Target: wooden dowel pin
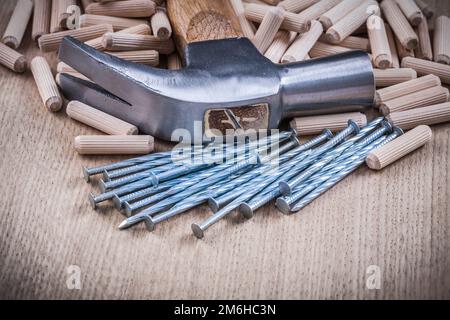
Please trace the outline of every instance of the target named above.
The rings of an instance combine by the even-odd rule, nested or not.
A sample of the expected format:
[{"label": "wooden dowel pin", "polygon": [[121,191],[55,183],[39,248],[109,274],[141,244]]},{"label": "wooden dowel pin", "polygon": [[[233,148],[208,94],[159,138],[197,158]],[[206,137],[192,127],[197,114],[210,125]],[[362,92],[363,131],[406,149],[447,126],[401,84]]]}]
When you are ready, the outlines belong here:
[{"label": "wooden dowel pin", "polygon": [[430,36],[430,32],[428,27],[428,23],[426,19],[423,19],[416,29],[418,35],[419,41],[419,43],[416,52],[416,57],[422,59],[428,60],[432,60],[433,58],[433,53],[431,41]]},{"label": "wooden dowel pin", "polygon": [[386,69],[392,66],[393,61],[390,49],[389,42],[386,31],[384,22],[379,16],[374,15],[368,18],[367,23],[368,34],[371,46],[371,50],[373,57],[373,62],[375,67],[382,69]]},{"label": "wooden dowel pin", "polygon": [[417,5],[414,0],[396,0],[397,5],[399,6],[404,15],[408,20],[412,26],[418,26],[424,20],[426,20],[422,14],[421,10],[420,9]]},{"label": "wooden dowel pin", "polygon": [[369,168],[376,170],[380,170],[391,164],[429,142],[432,138],[432,132],[429,126],[421,125],[409,131],[392,141],[381,147],[376,149],[369,154],[366,159],[366,163]]},{"label": "wooden dowel pin", "polygon": [[434,61],[445,64],[450,65],[450,18],[444,16],[440,16],[435,20],[434,37]]},{"label": "wooden dowel pin", "polygon": [[449,96],[449,89],[439,86],[433,87],[416,92],[403,96],[390,100],[383,102],[380,106],[380,110],[383,115],[387,115],[394,112],[402,111],[416,108],[423,107],[430,105],[448,102]]},{"label": "wooden dowel pin", "polygon": [[303,61],[319,38],[322,34],[323,28],[320,22],[313,20],[311,24],[310,30],[297,38],[288,49],[284,55],[281,60],[282,63],[288,63],[298,61]]},{"label": "wooden dowel pin", "polygon": [[101,111],[78,101],[71,101],[67,106],[66,112],[70,118],[74,119],[89,126],[99,130],[110,135],[134,135],[138,134],[138,128],[135,126]]},{"label": "wooden dowel pin", "polygon": [[366,0],[356,8],[350,12],[341,19],[335,24],[327,30],[326,35],[327,40],[331,43],[338,44],[346,38],[355,32],[361,25],[365,24],[367,20],[370,16],[375,14],[379,14],[379,10],[378,3],[373,0]]},{"label": "wooden dowel pin", "polygon": [[154,139],[152,136],[144,135],[91,135],[89,136],[77,136],[74,143],[75,149],[79,154],[86,155],[117,155],[140,154],[147,154],[154,150]]},{"label": "wooden dowel pin", "polygon": [[413,128],[419,125],[433,125],[448,122],[450,122],[450,102],[434,105],[398,112],[392,113],[386,117],[391,124],[406,130]]},{"label": "wooden dowel pin", "polygon": [[[297,14],[290,12],[286,11],[284,20],[280,27],[281,29],[289,31],[293,31],[299,33],[303,33],[308,30],[308,26],[307,22],[304,18]],[[249,3],[244,5],[246,18],[254,22],[261,23],[265,15],[271,8],[270,6],[254,4],[253,3]]]},{"label": "wooden dowel pin", "polygon": [[76,0],[53,0],[52,3],[51,21],[50,26],[50,32],[53,33],[68,29],[67,26],[67,20],[71,14],[67,11],[70,6],[78,5]]},{"label": "wooden dowel pin", "polygon": [[20,73],[22,73],[26,71],[27,67],[27,61],[25,57],[20,53],[3,44],[4,43],[0,43],[0,64],[1,64],[15,72]]},{"label": "wooden dowel pin", "polygon": [[62,107],[63,100],[59,92],[58,87],[55,81],[49,65],[44,57],[37,56],[31,61],[30,66],[31,70],[37,86],[38,90],[43,102],[47,109],[53,112],[59,111]]},{"label": "wooden dowel pin", "polygon": [[79,72],[78,71],[74,69],[65,63],[63,62],[59,62],[57,65],[56,69],[57,73],[75,72]]},{"label": "wooden dowel pin", "polygon": [[118,31],[135,26],[143,24],[148,24],[148,21],[144,19],[137,19],[127,18],[115,17],[96,15],[84,14],[80,16],[80,27],[88,27],[96,25],[105,24],[110,24],[113,28],[114,31]]},{"label": "wooden dowel pin", "polygon": [[126,1],[115,1],[103,3],[93,3],[88,6],[85,11],[88,14],[111,16],[115,17],[134,18],[138,18],[149,17],[154,14],[156,9],[156,5],[153,1],[149,0],[128,0]]},{"label": "wooden dowel pin", "polygon": [[406,57],[401,61],[402,68],[410,68],[415,69],[418,75],[424,75],[433,74],[441,78],[442,83],[450,84],[450,66],[430,61],[410,57]]},{"label": "wooden dowel pin", "polygon": [[266,51],[264,56],[269,59],[275,63],[279,63],[282,57],[286,51],[296,38],[297,34],[296,32],[281,30],[279,30],[272,43]]},{"label": "wooden dowel pin", "polygon": [[278,6],[282,7],[287,11],[294,13],[299,13],[299,12],[304,10],[318,2],[320,0],[285,0],[278,3]]},{"label": "wooden dowel pin", "polygon": [[52,33],[61,31],[61,28],[59,22],[59,7],[60,1],[58,0],[52,0],[51,12],[50,25],[50,33]]},{"label": "wooden dowel pin", "polygon": [[245,9],[242,0],[230,0],[231,6],[232,6],[240,24],[242,31],[244,36],[250,39],[254,37],[256,29],[254,25],[249,21],[247,19],[245,15]]},{"label": "wooden dowel pin", "polygon": [[[354,36],[350,36],[345,39],[339,43],[339,46],[351,49],[360,50],[362,50],[366,52],[370,52],[371,50],[369,39],[362,37]],[[328,42],[325,35],[322,35],[319,39],[319,41],[324,42]]]},{"label": "wooden dowel pin", "polygon": [[171,38],[172,34],[172,27],[166,12],[165,8],[157,8],[156,12],[151,18],[151,24],[153,32],[153,34],[161,39],[167,39]]},{"label": "wooden dowel pin", "polygon": [[320,42],[316,42],[312,49],[310,50],[309,55],[313,58],[317,58],[324,57],[337,54],[340,53],[351,51],[352,49],[347,48],[336,45]]},{"label": "wooden dowel pin", "polygon": [[395,37],[390,27],[386,22],[385,24],[386,34],[387,36],[390,50],[392,59],[392,67],[395,68],[400,68],[400,62],[396,45]]},{"label": "wooden dowel pin", "polygon": [[38,39],[39,46],[42,52],[46,52],[55,51],[59,48],[60,43],[65,36],[70,36],[80,41],[84,42],[98,37],[108,32],[113,32],[112,26],[107,24],[102,24],[104,25],[99,25],[83,28],[63,31],[55,33],[43,35]]},{"label": "wooden dowel pin", "polygon": [[388,101],[407,95],[430,88],[435,87],[441,86],[441,82],[438,76],[432,75],[428,75],[422,77],[405,82],[392,86],[377,90],[375,96],[376,105],[380,105]]},{"label": "wooden dowel pin", "polygon": [[170,70],[178,70],[182,68],[183,67],[181,58],[177,52],[173,52],[175,53],[169,54],[167,62],[169,71]]},{"label": "wooden dowel pin", "polygon": [[35,1],[34,6],[33,18],[32,33],[32,38],[35,42],[41,36],[50,32],[50,24],[52,0],[41,0],[39,1]]},{"label": "wooden dowel pin", "polygon": [[[138,50],[136,51],[109,52],[104,52],[106,53],[115,56],[124,60],[136,63],[153,66],[159,66],[159,53],[154,50]],[[57,73],[68,72],[78,72],[63,62],[59,62],[57,66]]]},{"label": "wooden dowel pin", "polygon": [[256,48],[257,48],[263,55],[274,39],[284,19],[285,11],[282,7],[272,7],[265,15],[252,41]]},{"label": "wooden dowel pin", "polygon": [[408,49],[415,49],[418,44],[418,38],[406,17],[398,6],[395,0],[384,0],[381,2],[381,6],[384,16],[402,45],[404,47]]},{"label": "wooden dowel pin", "polygon": [[[118,31],[117,32],[117,33],[130,34],[152,35],[152,30],[148,24],[141,24],[135,26]],[[103,38],[103,34],[102,36],[96,38],[85,42],[85,44],[90,46],[98,50],[104,50],[102,43]]]},{"label": "wooden dowel pin", "polygon": [[33,2],[30,0],[18,0],[15,7],[3,36],[2,38],[2,42],[13,49],[17,49],[20,45],[22,41],[24,34],[33,11]]},{"label": "wooden dowel pin", "polygon": [[128,61],[145,65],[154,66],[158,66],[159,64],[159,52],[155,50],[138,50],[136,51],[129,51],[109,52],[105,52],[107,53],[122,59]]},{"label": "wooden dowel pin", "polygon": [[324,129],[328,129],[335,132],[345,129],[348,125],[348,120],[353,120],[361,127],[367,124],[367,120],[366,116],[362,113],[356,112],[351,113],[333,114],[328,115],[318,116],[298,117],[293,119],[290,123],[291,128],[293,129],[298,136],[313,135],[321,133]]},{"label": "wooden dowel pin", "polygon": [[327,30],[348,14],[355,9],[361,4],[363,0],[344,0],[320,16],[319,20],[322,24],[325,30]]},{"label": "wooden dowel pin", "polygon": [[374,72],[376,87],[386,87],[394,85],[411,80],[417,78],[417,72],[410,68],[394,68],[390,69],[374,69]]},{"label": "wooden dowel pin", "polygon": [[114,33],[110,32],[103,35],[102,45],[104,49],[111,51],[123,51],[146,50],[150,49],[155,50],[162,54],[171,54],[174,50],[174,44],[172,39],[161,39],[155,36],[151,35],[128,34],[118,33]]},{"label": "wooden dowel pin", "polygon": [[310,24],[312,20],[316,20],[317,19],[323,14],[341,2],[343,0],[322,0],[302,11],[299,14],[300,18],[301,17],[309,24]]},{"label": "wooden dowel pin", "polygon": [[403,58],[408,57],[415,57],[415,55],[414,50],[405,48],[400,42],[398,38],[394,35],[396,46],[400,62]]},{"label": "wooden dowel pin", "polygon": [[[91,82],[93,81],[91,80],[82,74],[76,71],[64,71],[63,73],[79,79]],[[55,80],[59,87],[61,87],[61,78],[60,80],[61,73],[57,73],[55,77]]]}]

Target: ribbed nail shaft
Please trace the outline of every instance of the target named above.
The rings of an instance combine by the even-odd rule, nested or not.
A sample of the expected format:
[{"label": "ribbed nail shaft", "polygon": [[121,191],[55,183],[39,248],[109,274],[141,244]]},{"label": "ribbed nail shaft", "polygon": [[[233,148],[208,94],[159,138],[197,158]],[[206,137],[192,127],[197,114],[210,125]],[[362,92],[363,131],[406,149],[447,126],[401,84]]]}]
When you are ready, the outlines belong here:
[{"label": "ribbed nail shaft", "polygon": [[[249,201],[244,203],[240,206],[240,210],[243,215],[248,218],[251,218],[256,210],[273,200],[281,195],[281,191],[279,187],[280,181],[276,181],[271,185],[264,190],[255,196]],[[359,133],[355,136],[346,141],[356,141],[360,138],[369,133],[377,127],[383,119],[382,117],[376,119],[361,129]],[[349,148],[353,149],[354,145]],[[348,154],[348,151],[344,152]],[[383,133],[385,130],[383,128]]]},{"label": "ribbed nail shaft", "polygon": [[164,158],[158,159],[151,161],[142,163],[142,164],[135,165],[123,168],[110,171],[106,170],[104,171],[103,176],[104,180],[109,181],[113,179],[138,172],[154,168],[159,166],[166,165],[172,163],[172,159],[168,157]]},{"label": "ribbed nail shaft", "polygon": [[[152,206],[147,208],[136,215],[132,216],[125,220],[119,225],[119,229],[127,228],[143,220],[152,222],[151,221],[150,217],[161,211],[168,210],[171,206],[180,202],[197,193],[206,191],[204,187],[197,187],[195,184],[189,188],[188,188],[181,192],[175,193],[169,196],[170,197],[165,196],[165,199],[161,193],[154,196],[156,197],[154,198],[161,197],[161,201],[157,202]],[[126,207],[128,214],[130,208]],[[220,181],[217,183],[220,185]],[[169,193],[171,190],[169,188]]]},{"label": "ribbed nail shaft", "polygon": [[281,193],[287,195],[291,193],[292,189],[300,184],[308,178],[338,157],[355,143],[364,137],[378,126],[380,122],[384,118],[380,117],[363,128],[358,131],[354,136],[343,142],[336,147],[332,149],[325,153],[321,159],[316,162],[312,163],[309,167],[294,178],[288,181],[287,180],[281,181],[279,185]]},{"label": "ribbed nail shaft", "polygon": [[[208,178],[221,171],[224,170],[225,165],[220,165],[208,170],[202,171],[198,173],[189,175],[189,178],[176,184],[166,191],[140,200],[133,203],[125,202],[124,204],[127,215],[130,215],[137,210],[156,202],[170,197],[177,194],[180,194],[187,189],[192,186],[194,186],[203,180]],[[199,191],[202,188],[198,188]]]},{"label": "ribbed nail shaft", "polygon": [[[216,211],[223,205],[227,204],[243,192],[248,192],[248,188],[252,186],[251,180],[261,175],[270,165],[269,163],[268,165],[255,169],[232,181],[228,185],[224,185],[223,188],[224,192],[219,192],[220,190],[212,197],[210,199],[209,203],[211,208]],[[278,164],[280,165],[293,158],[296,159],[303,159],[310,153],[312,148],[327,140],[331,139],[333,135],[329,130],[325,130],[322,134],[314,138],[302,145],[281,155],[278,160]],[[262,163],[267,163],[272,159],[266,158]]]},{"label": "ribbed nail shaft", "polygon": [[[236,165],[224,164],[212,168],[211,170],[203,171],[198,175],[205,175],[203,183],[194,183],[185,188],[185,185],[178,185],[175,187],[168,190],[165,195],[158,194],[152,197],[141,200],[132,204],[125,202],[125,207],[128,215],[138,208],[137,207],[141,208],[146,205],[159,200],[160,197],[164,197],[165,199],[135,215],[123,221],[119,227],[121,229],[127,228],[143,220],[150,224],[152,223],[150,217],[156,213],[168,209],[172,205],[186,199],[196,193],[210,187],[218,190],[227,181],[222,181],[225,176],[234,181],[231,176],[234,173],[240,172],[241,175],[247,169],[240,164]],[[297,144],[297,140],[294,140],[281,147],[280,150],[288,150]],[[185,189],[184,190],[180,192],[180,187]],[[231,170],[225,170],[231,166]],[[173,192],[174,189],[179,189],[175,192]],[[168,193],[171,193],[168,198],[167,195]]]},{"label": "ribbed nail shaft", "polygon": [[90,176],[103,173],[106,170],[113,170],[130,166],[141,163],[172,156],[171,155],[171,152],[163,152],[159,153],[155,153],[148,155],[140,157],[130,159],[110,164],[94,167],[88,168],[84,168],[84,175],[87,181]]},{"label": "ribbed nail shaft", "polygon": [[[154,186],[152,178],[146,178],[106,192],[98,195],[90,195],[90,202],[94,209],[97,204],[111,199],[125,195],[127,195],[121,198],[121,204],[126,201],[131,198],[131,200],[141,197],[165,191],[176,185],[178,185],[192,180],[194,174],[184,176],[178,179],[171,180],[157,186]],[[123,199],[128,199],[126,200],[122,200]]]},{"label": "ribbed nail shaft", "polygon": [[[252,190],[252,192],[245,192],[221,209],[207,219],[201,224],[193,224],[192,227],[195,237],[202,238],[205,230],[218,221],[227,215],[233,210],[238,207],[241,203],[246,201],[251,198],[254,193],[258,193],[272,183],[282,175],[291,168],[285,162],[281,167],[275,168],[270,169],[265,172],[261,173],[258,177],[244,185],[252,184],[255,186]],[[348,134],[350,134],[355,129],[351,129]]]},{"label": "ribbed nail shaft", "polygon": [[[211,183],[209,190],[202,192],[199,194],[191,196],[178,203],[168,211],[149,218],[145,220],[148,229],[152,232],[155,224],[171,218],[202,203],[212,196],[216,196],[224,193],[232,189],[233,185],[226,182],[233,181],[232,175],[240,171],[245,172],[247,167],[253,163],[246,164],[247,160],[230,168],[225,170],[221,179],[218,174],[202,182],[199,185],[207,183]],[[280,147],[278,152],[273,152],[274,155],[282,154],[294,147],[298,145],[298,141],[294,140]],[[220,183],[213,185],[215,179]],[[270,159],[269,155],[266,159]],[[214,181],[207,181],[212,179]]]},{"label": "ribbed nail shaft", "polygon": [[[359,158],[354,161],[352,165],[348,166],[343,166],[341,171],[337,174],[333,176],[325,182],[308,194],[298,202],[294,206],[291,210],[295,212],[300,210],[339,182],[352,172],[358,168],[365,160],[366,154],[361,154]],[[374,149],[391,141],[398,137],[399,133],[398,131],[393,132],[395,133],[390,134],[387,138],[383,137],[378,140],[374,143]]]},{"label": "ribbed nail shaft", "polygon": [[[147,198],[143,199],[132,204],[125,203],[126,212],[131,215],[135,211],[147,205],[160,200],[168,195],[174,195],[178,193],[177,198],[184,199],[181,197],[191,195],[195,191],[202,190],[212,186],[225,178],[229,177],[237,172],[245,170],[257,164],[258,164],[259,157],[258,153],[254,153],[235,164],[226,163],[216,166],[215,166],[208,170],[202,171],[191,180],[173,187],[164,194],[160,194]],[[288,148],[291,148],[297,144],[297,141],[293,141],[286,144]]]},{"label": "ribbed nail shaft", "polygon": [[286,213],[289,212],[287,208],[324,182],[331,178],[333,176],[341,171],[343,167],[351,166],[363,155],[367,156],[367,154],[375,147],[374,142],[378,141],[386,132],[390,130],[389,126],[385,126],[377,130],[362,141],[336,159],[336,161],[329,164],[305,182],[295,188],[290,196],[278,199],[277,204],[282,211]]}]

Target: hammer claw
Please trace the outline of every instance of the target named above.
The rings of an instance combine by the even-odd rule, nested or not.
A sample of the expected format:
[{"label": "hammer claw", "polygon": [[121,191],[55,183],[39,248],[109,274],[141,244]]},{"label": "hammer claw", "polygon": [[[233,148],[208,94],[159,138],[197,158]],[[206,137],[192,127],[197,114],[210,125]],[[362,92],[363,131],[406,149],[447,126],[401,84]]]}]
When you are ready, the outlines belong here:
[{"label": "hammer claw", "polygon": [[110,93],[94,83],[73,76],[69,74],[62,73],[59,77],[59,84],[64,93],[65,97],[69,100],[74,100],[82,102],[104,112],[112,115],[120,119],[134,124],[132,117],[132,106],[125,101]]},{"label": "hammer claw", "polygon": [[163,76],[159,69],[146,66],[123,60],[97,50],[71,37],[65,37],[61,44],[59,52],[59,59],[89,78],[103,88],[124,100],[133,105],[142,104],[142,97],[147,97],[152,88],[147,87],[146,83],[153,83],[152,74],[157,73],[154,77],[157,83]]}]

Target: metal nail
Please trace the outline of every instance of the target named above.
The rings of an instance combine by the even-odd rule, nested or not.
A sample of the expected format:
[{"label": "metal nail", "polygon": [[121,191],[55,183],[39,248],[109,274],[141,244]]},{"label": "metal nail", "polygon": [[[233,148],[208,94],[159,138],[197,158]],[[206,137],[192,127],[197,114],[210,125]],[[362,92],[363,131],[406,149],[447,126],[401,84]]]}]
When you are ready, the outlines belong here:
[{"label": "metal nail", "polygon": [[[207,188],[220,181],[236,173],[236,172],[244,170],[259,163],[259,155],[257,152],[246,156],[247,158],[243,157],[242,160],[233,165],[233,163],[225,163],[217,166],[213,166],[210,170],[204,170],[198,175],[193,177],[193,179],[168,190],[165,194],[160,194],[147,198],[141,200],[131,204],[128,202],[124,202],[124,208],[127,215],[131,215],[135,211],[145,206],[171,195],[182,192],[192,186],[195,186],[196,190],[200,190]],[[286,144],[281,148],[291,148],[299,143],[296,139]],[[264,147],[263,150],[267,148],[268,147]],[[186,191],[190,192],[191,190]]]},{"label": "metal nail", "polygon": [[[276,198],[282,194],[278,185],[282,182],[277,181],[247,202],[242,203],[239,208],[242,215],[247,218],[251,218],[256,210],[268,203]],[[376,119],[366,126],[360,129],[359,133],[345,142],[349,145],[353,142],[358,140],[365,135],[374,129],[384,119],[381,117]],[[305,176],[312,173],[310,172],[302,175]],[[346,148],[344,144],[342,149]],[[314,166],[310,169],[313,171]]]},{"label": "metal nail", "polygon": [[279,198],[276,203],[277,207],[279,207],[282,212],[289,213],[289,206],[300,199],[319,185],[327,180],[334,175],[338,173],[342,166],[348,166],[353,164],[355,157],[368,152],[373,146],[372,144],[386,134],[392,132],[392,128],[390,124],[386,122],[387,123],[382,123],[383,127],[377,130],[365,138],[353,147],[348,150],[335,160],[335,162],[330,163],[324,167],[318,172],[306,181],[295,188],[290,195],[286,195],[282,198]]},{"label": "metal nail", "polygon": [[[262,173],[256,178],[252,180],[245,184],[246,192],[242,193],[236,198],[213,215],[208,218],[203,222],[199,224],[192,224],[192,230],[194,234],[197,238],[202,238],[205,230],[218,221],[230,213],[244,202],[251,198],[253,194],[258,193],[263,190],[290,169],[291,167],[285,163],[278,168],[272,168]],[[252,187],[251,191],[247,190],[251,185]]]},{"label": "metal nail", "polygon": [[103,193],[107,190],[115,188],[137,181],[148,178],[152,180],[153,184],[156,185],[154,176],[161,173],[168,172],[175,172],[176,169],[179,174],[177,177],[181,176],[181,171],[185,174],[191,173],[212,165],[206,165],[206,164],[194,166],[187,166],[182,164],[176,163],[171,163],[166,165],[157,167],[147,170],[133,174],[120,178],[105,182],[106,181],[100,180],[99,186]]},{"label": "metal nail", "polygon": [[172,159],[167,157],[161,159],[157,159],[153,161],[144,162],[144,163],[123,168],[110,171],[106,170],[103,173],[103,181],[110,181],[113,179],[138,172],[154,168],[159,166],[166,165],[172,163]]},{"label": "metal nail", "polygon": [[127,201],[123,203],[124,210],[126,215],[130,216],[136,211],[142,208],[151,204],[181,193],[190,187],[197,184],[201,181],[213,175],[218,172],[223,170],[223,166],[216,166],[210,170],[198,172],[199,173],[189,175],[187,179],[176,184],[166,191],[161,193],[156,194],[152,196],[144,198],[135,202],[131,203]]},{"label": "metal nail", "polygon": [[[199,148],[195,145],[190,145],[169,151],[156,153],[125,160],[105,165],[94,167],[82,167],[85,180],[89,182],[90,176],[104,173],[106,171],[110,171],[127,167],[163,158],[171,158],[179,150],[186,150],[186,147],[190,148],[191,152],[188,156],[202,153],[204,149],[203,145]],[[268,135],[267,138],[271,140],[277,139],[282,140],[289,138],[293,132],[291,131],[282,131],[284,132],[279,132],[273,135]],[[206,146],[210,148],[213,147],[217,149],[229,149],[231,144],[213,141]],[[247,144],[254,145],[259,143],[259,140],[253,140],[238,147],[238,149],[247,147]],[[233,146],[231,148],[234,152],[237,148]],[[234,140],[231,145],[235,144]]]},{"label": "metal nail", "polygon": [[[169,210],[163,213],[154,216],[150,216],[144,220],[149,231],[153,231],[156,224],[171,218],[204,202],[213,195],[217,195],[219,191],[224,193],[226,189],[230,190],[232,186],[226,183],[235,179],[232,176],[229,172],[236,174],[240,172],[240,171],[245,172],[247,166],[245,161],[226,170],[224,175],[223,172],[210,178],[220,182],[214,185],[213,186],[214,181],[209,181],[210,186],[207,191],[188,197],[175,205]],[[294,137],[292,141],[282,146],[277,151],[282,154],[299,144],[298,138]],[[198,185],[207,183],[207,179]],[[237,177],[242,176],[238,174]],[[220,176],[222,173],[223,177]]]},{"label": "metal nail", "polygon": [[288,182],[292,178],[300,173],[306,168],[312,164],[320,157],[325,153],[333,149],[337,145],[343,142],[349,136],[353,134],[358,134],[360,130],[359,126],[352,120],[348,120],[348,127],[340,132],[325,144],[313,150],[314,151],[305,158],[301,159],[294,159],[289,162],[291,169],[282,176],[280,178],[280,182]]},{"label": "metal nail", "polygon": [[[228,186],[224,186],[225,192],[218,192],[208,200],[208,205],[214,212],[218,211],[220,207],[227,204],[244,192],[248,192],[248,190],[252,185],[249,181],[261,175],[268,168],[265,166],[251,171],[238,178],[234,181],[231,180],[232,188],[228,188]],[[281,165],[293,158],[296,159],[303,159],[311,153],[311,149],[325,141],[333,138],[333,135],[330,130],[326,129],[322,134],[295,148],[294,149],[280,155],[278,161],[279,165]],[[264,162],[269,162],[271,158],[266,158]]]},{"label": "metal nail", "polygon": [[[346,151],[348,149],[352,147],[355,143],[363,138],[378,126],[380,123],[378,119],[368,124],[368,125],[363,128],[359,130],[359,132],[352,137],[326,152],[322,157],[315,162],[311,164],[308,168],[294,177],[289,179],[285,179],[279,182],[279,187],[281,194],[286,195],[290,195],[293,189],[314,174],[320,170],[329,163],[333,161]],[[390,127],[385,124],[381,129],[377,131],[377,135],[380,136],[384,134]],[[383,120],[381,120],[381,124],[383,124]]]},{"label": "metal nail", "polygon": [[[182,177],[178,179],[174,179],[157,186],[155,186],[151,177],[145,178],[122,186],[97,195],[89,194],[89,200],[93,208],[95,209],[98,203],[112,199],[118,198],[120,200],[115,200],[115,205],[118,206],[117,201],[119,201],[120,205],[119,210],[122,205],[124,201],[131,201],[137,198],[167,190],[176,185],[184,183],[187,181],[191,181],[195,174],[191,174]],[[119,197],[124,196],[123,200]]]},{"label": "metal nail", "polygon": [[94,167],[89,168],[83,166],[83,175],[86,181],[90,181],[90,176],[100,174],[107,170],[113,170],[130,166],[140,163],[172,156],[171,155],[171,152],[161,152],[159,153],[155,153],[135,158],[129,159],[122,161],[110,164]]},{"label": "metal nail", "polygon": [[219,188],[223,184],[230,180],[230,178],[216,185],[209,190],[204,191],[194,195],[181,201],[177,203],[171,208],[167,211],[154,216],[150,216],[146,219],[144,221],[148,230],[153,232],[156,224],[169,219],[184,212],[201,204],[207,200],[210,196],[210,194],[215,192],[215,189]]},{"label": "metal nail", "polygon": [[386,137],[382,137],[377,140],[370,145],[363,149],[351,159],[351,164],[346,164],[342,163],[337,166],[335,170],[339,170],[337,174],[332,175],[329,179],[317,187],[300,200],[291,208],[289,208],[290,211],[295,212],[300,210],[325,192],[327,191],[364,163],[366,157],[369,152],[393,140],[403,133],[402,132],[401,129],[396,128],[393,133]]},{"label": "metal nail", "polygon": [[[132,214],[132,212],[150,203],[153,203],[164,198],[163,200],[148,208],[147,208],[138,214],[127,219],[120,224],[118,228],[122,229],[127,228],[143,220],[150,226],[152,222],[151,216],[166,209],[174,204],[184,200],[196,193],[197,193],[211,187],[219,189],[224,182],[224,178],[230,178],[235,174],[239,173],[241,174],[250,168],[247,164],[252,164],[252,162],[243,161],[235,165],[226,163],[212,168],[211,170],[204,171],[199,174],[205,175],[201,182],[195,181],[189,184],[179,185],[170,189],[164,194],[158,194],[152,197],[141,200],[132,204],[125,202],[124,207],[127,214]],[[282,150],[288,150],[299,143],[297,139],[296,139],[279,148]],[[177,189],[176,192],[172,190]],[[166,196],[171,193],[169,197]]]}]

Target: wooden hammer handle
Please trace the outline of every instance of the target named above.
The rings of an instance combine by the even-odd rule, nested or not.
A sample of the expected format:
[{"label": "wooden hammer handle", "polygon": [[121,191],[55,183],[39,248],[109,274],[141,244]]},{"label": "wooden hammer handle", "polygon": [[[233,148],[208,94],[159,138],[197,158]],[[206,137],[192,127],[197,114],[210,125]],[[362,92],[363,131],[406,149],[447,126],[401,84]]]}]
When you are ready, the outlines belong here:
[{"label": "wooden hammer handle", "polygon": [[167,0],[167,9],[175,36],[175,41],[180,52],[183,53],[187,44],[198,41],[213,40],[238,37],[243,35],[238,20],[230,3],[228,0]]}]

